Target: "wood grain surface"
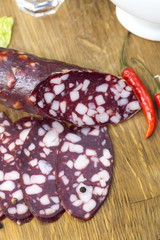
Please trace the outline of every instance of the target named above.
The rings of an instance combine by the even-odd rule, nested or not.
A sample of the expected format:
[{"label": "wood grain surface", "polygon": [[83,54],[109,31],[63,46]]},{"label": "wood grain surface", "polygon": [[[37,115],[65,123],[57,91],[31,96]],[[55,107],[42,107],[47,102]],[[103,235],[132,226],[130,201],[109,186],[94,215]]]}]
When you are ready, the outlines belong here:
[{"label": "wood grain surface", "polygon": [[[149,139],[145,140],[146,122],[145,117],[142,111],[129,120],[115,126],[108,126],[114,150],[115,161],[114,162],[114,171],[112,184],[109,195],[102,207],[93,219],[87,222],[80,221],[70,216],[66,213],[55,223],[47,224],[34,219],[29,223],[22,226],[18,226],[6,218],[3,222],[4,228],[0,230],[0,240],[92,240],[160,240],[160,110],[155,106],[158,121],[156,129],[153,135]],[[0,0],[0,17],[5,16],[13,16],[15,20],[10,48],[16,49],[49,58],[60,60],[79,65],[83,67],[90,68],[120,76],[119,65],[119,55],[122,42],[125,35],[126,31],[119,23],[116,18],[114,5],[106,0],[65,0],[56,14],[39,18],[35,18],[19,10],[16,4],[15,0]],[[152,73],[155,75],[160,73],[160,42],[154,42],[143,39],[131,34],[128,41],[125,51],[125,59],[128,65],[133,66],[145,84],[153,99],[154,97],[153,87],[151,82],[143,71],[134,63],[130,60],[131,56],[136,57],[145,63]],[[0,106],[0,110],[6,112],[10,118],[14,121],[29,114],[16,111]]]}]

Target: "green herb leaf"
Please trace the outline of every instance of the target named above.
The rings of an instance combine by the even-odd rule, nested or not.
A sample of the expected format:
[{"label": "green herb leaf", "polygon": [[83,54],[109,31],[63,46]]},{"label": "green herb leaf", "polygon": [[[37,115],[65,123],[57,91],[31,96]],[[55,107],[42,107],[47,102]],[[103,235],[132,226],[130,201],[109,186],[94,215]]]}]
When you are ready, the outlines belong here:
[{"label": "green herb leaf", "polygon": [[10,43],[12,32],[13,23],[14,21],[12,17],[8,17],[4,16],[5,17],[0,18],[0,47],[4,47],[4,48],[8,47],[9,43]]}]

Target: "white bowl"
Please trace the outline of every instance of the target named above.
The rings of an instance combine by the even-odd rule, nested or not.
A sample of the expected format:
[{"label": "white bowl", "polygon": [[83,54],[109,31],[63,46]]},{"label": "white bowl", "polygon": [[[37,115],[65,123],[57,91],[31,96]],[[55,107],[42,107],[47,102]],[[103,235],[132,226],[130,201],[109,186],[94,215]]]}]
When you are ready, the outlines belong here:
[{"label": "white bowl", "polygon": [[116,14],[119,21],[125,28],[136,35],[137,35],[143,38],[155,41],[160,41],[160,0],[131,0],[133,1],[127,0],[111,0],[116,6]]}]

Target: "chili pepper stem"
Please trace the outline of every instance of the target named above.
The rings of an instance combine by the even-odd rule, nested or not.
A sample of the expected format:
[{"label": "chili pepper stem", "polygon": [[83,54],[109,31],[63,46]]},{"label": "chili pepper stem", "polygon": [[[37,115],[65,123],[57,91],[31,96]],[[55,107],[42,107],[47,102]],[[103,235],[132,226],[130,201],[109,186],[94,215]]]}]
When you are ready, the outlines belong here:
[{"label": "chili pepper stem", "polygon": [[121,74],[126,67],[127,69],[127,65],[124,64],[123,56],[125,44],[127,40],[129,33],[128,31],[127,34],[125,36],[122,46],[120,54],[120,68]]},{"label": "chili pepper stem", "polygon": [[154,87],[155,91],[155,95],[158,93],[160,93],[160,88],[156,82],[154,78],[147,68],[145,67],[143,63],[142,63],[137,59],[132,57],[131,60],[136,62],[137,64],[141,66],[150,78],[152,80]]}]

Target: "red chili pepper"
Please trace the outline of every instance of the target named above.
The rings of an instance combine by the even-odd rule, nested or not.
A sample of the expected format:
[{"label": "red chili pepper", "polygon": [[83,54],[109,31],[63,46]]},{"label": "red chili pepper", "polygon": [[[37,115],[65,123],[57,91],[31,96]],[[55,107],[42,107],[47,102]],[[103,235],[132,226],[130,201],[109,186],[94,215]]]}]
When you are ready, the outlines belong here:
[{"label": "red chili pepper", "polygon": [[160,93],[157,93],[155,96],[155,100],[159,108],[160,108]]},{"label": "red chili pepper", "polygon": [[158,86],[158,85],[154,78],[149,71],[144,65],[145,64],[143,64],[138,60],[135,58],[131,58],[131,59],[140,65],[144,70],[150,78],[152,81],[154,86],[155,92],[155,100],[159,108],[160,108],[160,86]]},{"label": "red chili pepper", "polygon": [[141,106],[146,117],[147,123],[147,130],[145,136],[147,139],[152,134],[155,128],[156,124],[156,116],[152,100],[147,91],[144,85],[133,69],[125,65],[123,61],[123,54],[126,40],[128,36],[128,34],[127,34],[124,40],[121,51],[120,58],[120,65],[122,77],[127,81],[129,85],[131,85],[138,97],[140,101],[141,105]]}]

